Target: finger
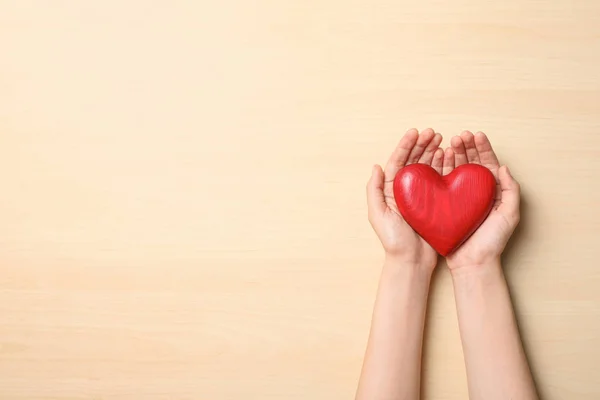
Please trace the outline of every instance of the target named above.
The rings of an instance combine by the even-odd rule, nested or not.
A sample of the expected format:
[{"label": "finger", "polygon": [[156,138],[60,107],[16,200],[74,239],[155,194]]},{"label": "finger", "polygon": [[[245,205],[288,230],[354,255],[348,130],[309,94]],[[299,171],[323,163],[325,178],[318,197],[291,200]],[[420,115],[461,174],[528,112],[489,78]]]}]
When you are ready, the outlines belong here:
[{"label": "finger", "polygon": [[421,132],[416,143],[411,152],[408,158],[407,166],[409,164],[416,163],[424,152],[426,148],[432,140],[435,135],[433,129],[429,128]]},{"label": "finger", "polygon": [[455,167],[455,152],[451,149],[453,148],[447,148],[444,152],[443,159],[443,163],[442,174],[444,175],[448,175]]},{"label": "finger", "polygon": [[518,222],[520,217],[520,185],[512,176],[507,166],[502,166],[499,170],[499,178],[501,190],[501,203],[497,210],[503,214],[508,221],[513,222],[515,226]]},{"label": "finger", "polygon": [[386,205],[383,192],[384,180],[384,175],[380,165],[373,165],[372,174],[367,184],[367,198],[369,217],[370,218],[380,215],[385,211]]},{"label": "finger", "polygon": [[406,165],[409,156],[418,139],[418,130],[413,128],[407,131],[403,136],[392,154],[385,167],[385,180],[393,180],[399,170]]},{"label": "finger", "polygon": [[475,163],[479,164],[480,162],[479,154],[475,145],[474,136],[470,131],[463,131],[460,136],[462,139],[465,147],[468,163]]},{"label": "finger", "polygon": [[500,165],[497,157],[493,149],[489,140],[486,135],[482,132],[477,132],[474,137],[474,140],[477,151],[478,152],[481,164],[487,167],[491,170],[495,170],[497,171]]},{"label": "finger", "polygon": [[439,149],[439,146],[442,140],[442,134],[436,133],[433,138],[427,146],[425,150],[417,162],[424,164],[431,165],[432,161],[434,157],[434,153]]},{"label": "finger", "polygon": [[437,171],[441,176],[442,173],[444,157],[444,151],[440,148],[439,147],[435,150],[431,164],[431,167]]},{"label": "finger", "polygon": [[451,145],[452,149],[455,154],[455,167],[468,163],[465,147],[462,138],[459,136],[454,136],[451,140]]}]

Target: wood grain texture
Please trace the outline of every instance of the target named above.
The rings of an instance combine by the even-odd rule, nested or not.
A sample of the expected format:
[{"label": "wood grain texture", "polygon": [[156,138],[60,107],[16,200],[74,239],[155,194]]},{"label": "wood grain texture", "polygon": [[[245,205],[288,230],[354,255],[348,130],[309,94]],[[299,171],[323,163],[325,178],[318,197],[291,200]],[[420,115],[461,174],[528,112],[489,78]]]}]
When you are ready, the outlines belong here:
[{"label": "wood grain texture", "polygon": [[492,208],[496,193],[496,180],[488,168],[475,164],[465,164],[454,169],[450,174],[443,176],[439,175],[432,167],[424,164],[412,164],[401,169],[395,176],[393,188],[395,200],[399,210],[406,222],[430,244],[439,254],[446,256],[458,247],[478,228],[488,215]]},{"label": "wood grain texture", "polygon": [[[522,219],[504,260],[519,322],[538,386],[545,400],[594,400],[600,398],[600,269],[598,263],[600,220],[600,113],[600,3],[594,0],[419,1],[255,0],[149,2],[140,0],[75,1],[0,0],[0,398],[4,400],[145,399],[303,399],[352,399],[362,361],[382,258],[381,248],[366,219],[365,185],[374,162],[384,163],[406,128],[431,126],[445,135],[444,144],[463,129],[484,130],[523,189]],[[423,399],[466,400],[467,390],[451,284],[443,263],[432,283],[424,350]]]}]

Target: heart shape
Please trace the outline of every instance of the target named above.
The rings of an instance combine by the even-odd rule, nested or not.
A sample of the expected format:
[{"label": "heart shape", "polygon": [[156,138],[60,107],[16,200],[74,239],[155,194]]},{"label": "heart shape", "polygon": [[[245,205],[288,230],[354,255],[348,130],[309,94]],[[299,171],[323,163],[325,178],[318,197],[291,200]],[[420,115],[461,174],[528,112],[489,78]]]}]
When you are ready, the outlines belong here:
[{"label": "heart shape", "polygon": [[405,221],[441,255],[446,256],[461,245],[479,226],[485,219],[491,210],[494,202],[496,187],[496,181],[489,169],[477,164],[464,164],[454,169],[450,174],[442,176],[431,167],[424,164],[412,164],[401,169],[395,177],[393,185],[394,197],[399,210]]}]

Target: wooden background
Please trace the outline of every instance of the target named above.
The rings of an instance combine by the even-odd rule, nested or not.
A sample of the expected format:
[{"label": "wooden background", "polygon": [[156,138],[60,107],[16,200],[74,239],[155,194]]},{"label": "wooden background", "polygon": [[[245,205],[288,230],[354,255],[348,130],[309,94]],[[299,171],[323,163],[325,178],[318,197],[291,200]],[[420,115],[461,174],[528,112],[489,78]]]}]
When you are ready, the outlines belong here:
[{"label": "wooden background", "polygon": [[[312,399],[352,399],[366,341],[383,252],[366,220],[364,187],[373,162],[384,162],[406,128],[431,126],[445,135],[444,144],[463,129],[484,130],[524,188],[523,222],[506,255],[506,268],[524,340],[543,399],[600,399],[600,269],[597,256],[600,227],[600,3],[594,0],[416,1],[263,0],[187,1],[44,1],[0,0],[0,399]],[[442,262],[432,284],[424,353],[423,390],[424,399],[456,400],[468,397],[450,278]]]}]

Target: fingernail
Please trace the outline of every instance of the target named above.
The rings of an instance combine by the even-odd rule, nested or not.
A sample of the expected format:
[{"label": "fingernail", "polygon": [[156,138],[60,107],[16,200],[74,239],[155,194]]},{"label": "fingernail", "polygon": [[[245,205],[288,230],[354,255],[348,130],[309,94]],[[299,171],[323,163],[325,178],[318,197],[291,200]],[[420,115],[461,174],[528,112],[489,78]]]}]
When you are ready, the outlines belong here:
[{"label": "fingernail", "polygon": [[508,166],[506,166],[506,171],[509,176],[512,177],[512,175],[510,171]]}]

